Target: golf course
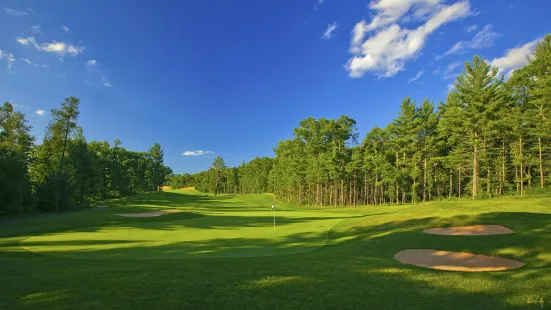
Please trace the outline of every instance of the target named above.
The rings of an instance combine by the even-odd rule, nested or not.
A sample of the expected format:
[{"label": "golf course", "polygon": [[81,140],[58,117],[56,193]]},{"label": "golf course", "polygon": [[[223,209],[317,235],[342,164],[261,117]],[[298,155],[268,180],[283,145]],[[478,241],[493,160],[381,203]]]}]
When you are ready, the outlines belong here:
[{"label": "golf course", "polygon": [[[551,202],[549,198],[505,198],[490,200],[435,201],[421,204],[334,208],[290,207],[278,201],[270,194],[210,196],[188,188],[143,194],[98,203],[102,208],[91,208],[84,211],[7,219],[0,222],[1,309],[186,309],[201,308],[224,309],[260,308],[265,309],[311,309],[322,308],[393,309],[540,308],[549,306],[551,295]],[[464,272],[435,270],[401,263],[394,259],[395,253],[406,249],[432,249],[480,254],[522,261],[525,265],[518,269],[489,272]],[[503,225],[514,232],[506,234],[473,236],[423,234],[423,229],[467,225]]]}]

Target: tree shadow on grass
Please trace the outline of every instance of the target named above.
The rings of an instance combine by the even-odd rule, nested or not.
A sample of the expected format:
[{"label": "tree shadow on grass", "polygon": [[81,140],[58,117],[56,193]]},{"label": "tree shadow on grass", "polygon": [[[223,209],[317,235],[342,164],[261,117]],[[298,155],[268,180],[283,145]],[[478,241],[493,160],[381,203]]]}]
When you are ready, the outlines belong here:
[{"label": "tree shadow on grass", "polygon": [[[117,251],[127,250],[129,256],[163,255],[170,256],[173,251],[186,251],[192,256],[203,258],[202,251],[228,255],[228,250],[264,251],[269,243],[277,249],[308,246],[323,238],[322,232],[291,235],[281,240],[269,240],[262,238],[213,239],[191,243],[183,242],[159,246],[138,246],[125,249],[88,251],[89,255],[113,256],[110,261],[72,260],[53,257],[31,262],[37,265],[27,271],[30,261],[4,262],[8,282],[25,276],[31,281],[40,275],[48,278],[48,288],[42,291],[64,291],[62,298],[53,300],[14,298],[14,293],[6,295],[5,308],[30,307],[42,308],[63,307],[69,308],[76,303],[86,308],[220,308],[297,309],[301,308],[364,309],[501,309],[519,308],[542,309],[539,305],[527,304],[531,296],[542,296],[547,304],[550,297],[551,272],[547,258],[551,252],[550,231],[551,215],[522,212],[492,212],[474,216],[430,217],[389,221],[383,217],[364,221],[354,218],[348,219],[353,225],[341,225],[330,231],[328,245],[308,252],[284,256],[240,258],[191,259],[143,260],[127,260],[119,258]],[[487,273],[464,273],[432,270],[400,264],[392,259],[395,252],[409,248],[429,248],[477,253],[515,258],[526,262],[526,266],[517,270]],[[500,224],[515,230],[514,234],[494,236],[440,236],[421,233],[424,228],[463,225],[469,224]],[[41,288],[36,284],[28,281],[17,292],[28,292]],[[95,273],[101,274],[91,287],[83,280]],[[503,253],[503,249],[509,249],[511,253]]]}]

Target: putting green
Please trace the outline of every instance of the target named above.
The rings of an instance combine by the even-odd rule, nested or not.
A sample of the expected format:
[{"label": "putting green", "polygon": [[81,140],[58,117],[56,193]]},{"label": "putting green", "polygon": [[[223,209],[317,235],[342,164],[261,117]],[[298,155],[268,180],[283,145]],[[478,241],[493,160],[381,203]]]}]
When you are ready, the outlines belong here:
[{"label": "putting green", "polygon": [[[172,213],[153,218],[140,218],[139,221],[117,217],[116,223],[108,222],[104,225],[81,227],[68,231],[44,234],[28,238],[21,242],[21,247],[27,251],[81,259],[148,259],[248,257],[282,255],[312,251],[321,247],[326,243],[328,230],[334,225],[346,218],[346,214],[337,214],[321,210],[313,216],[313,212],[288,209],[275,211],[276,229],[272,211],[254,205],[249,207],[243,206],[236,206],[224,208],[206,208],[199,211],[203,216],[188,219],[187,215],[179,213]],[[116,208],[115,212],[120,213],[121,208]],[[153,207],[167,207],[160,204]],[[113,213],[105,216],[116,217]],[[227,203],[231,206],[231,200]]]}]

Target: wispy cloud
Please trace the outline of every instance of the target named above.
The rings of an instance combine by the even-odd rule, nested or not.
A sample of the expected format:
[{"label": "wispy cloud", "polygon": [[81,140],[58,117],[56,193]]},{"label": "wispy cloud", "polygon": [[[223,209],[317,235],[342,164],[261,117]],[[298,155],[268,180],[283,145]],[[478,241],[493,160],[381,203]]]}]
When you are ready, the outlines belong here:
[{"label": "wispy cloud", "polygon": [[70,32],[70,28],[66,26],[62,26],[62,28],[66,33]]},{"label": "wispy cloud", "polygon": [[40,17],[40,14],[38,14],[33,10],[29,8],[22,10],[13,9],[9,8],[4,8],[5,13],[14,16],[22,17],[35,16]]},{"label": "wispy cloud", "polygon": [[333,32],[337,29],[339,25],[335,22],[329,25],[328,26],[322,37],[322,39],[324,39],[329,40],[332,36]]},{"label": "wispy cloud", "polygon": [[[372,1],[368,7],[377,12],[369,24],[365,21],[361,21],[353,28],[349,52],[353,55],[344,67],[348,70],[350,77],[357,78],[361,77],[368,72],[372,72],[381,77],[391,77],[395,75],[405,67],[406,62],[417,57],[424,46],[427,38],[442,25],[465,17],[471,14],[470,2],[463,0],[450,5],[446,5],[437,0],[405,0],[403,1]],[[403,28],[397,23],[401,20],[406,21],[411,19],[424,20],[423,24],[414,29]],[[372,35],[365,39],[371,32]]]},{"label": "wispy cloud", "polygon": [[323,4],[324,0],[318,0],[319,5]]},{"label": "wispy cloud", "polygon": [[41,32],[41,26],[39,25],[33,25],[29,30],[29,32],[33,34],[33,35],[40,34]]},{"label": "wispy cloud", "polygon": [[13,64],[16,60],[13,54],[12,53],[5,50],[0,49],[0,60],[3,60],[7,62],[7,66],[8,70],[11,70]]},{"label": "wispy cloud", "polygon": [[183,155],[186,156],[201,156],[209,154],[213,154],[214,152],[202,150],[193,150],[191,151],[187,151],[183,152]]},{"label": "wispy cloud", "polygon": [[411,83],[419,79],[424,73],[424,71],[419,71],[415,76],[409,79],[408,83]]},{"label": "wispy cloud", "polygon": [[21,58],[21,60],[27,64],[35,67],[38,68],[48,69],[49,68],[48,66],[43,64],[44,65],[40,65],[31,61],[29,58]]},{"label": "wispy cloud", "polygon": [[488,24],[474,36],[472,40],[468,41],[460,41],[454,44],[450,50],[441,55],[437,55],[434,59],[438,60],[446,56],[453,54],[458,53],[467,49],[474,49],[487,48],[492,46],[495,40],[502,35],[493,31],[493,26],[490,24]]},{"label": "wispy cloud", "polygon": [[14,101],[10,100],[9,101],[15,108],[22,109],[29,109],[30,107],[29,105],[25,105],[14,103],[12,102]]},{"label": "wispy cloud", "polygon": [[89,60],[86,62],[86,66],[91,69],[96,67],[97,65],[97,61],[92,59],[93,60]]},{"label": "wispy cloud", "polygon": [[103,86],[110,88],[112,87],[112,85],[109,81],[106,76],[103,76],[102,78],[102,82]]},{"label": "wispy cloud", "polygon": [[35,113],[36,114],[40,116],[44,116],[45,114],[45,110],[43,110],[39,109],[41,110],[36,110]]},{"label": "wispy cloud", "polygon": [[26,10],[17,10],[9,8],[4,8],[4,11],[8,14],[14,16],[28,16],[29,14],[30,13]]},{"label": "wispy cloud", "polygon": [[57,42],[57,41],[42,43],[37,43],[33,35],[27,37],[21,37],[16,39],[19,44],[26,45],[30,45],[34,46],[36,50],[46,52],[50,52],[55,53],[61,56],[68,54],[74,56],[76,56],[84,51],[84,46],[77,46],[63,42]]},{"label": "wispy cloud", "polygon": [[466,28],[465,30],[469,33],[478,29],[478,25],[474,24],[472,25],[471,25],[467,27]]},{"label": "wispy cloud", "polygon": [[460,73],[456,72],[452,72],[456,69],[463,64],[460,62],[454,62],[449,64],[443,70],[439,67],[435,70],[433,72],[434,75],[439,75],[443,76],[442,79],[446,80],[455,78]]},{"label": "wispy cloud", "polygon": [[542,39],[542,37],[518,47],[508,49],[503,57],[493,59],[490,63],[493,66],[498,68],[501,75],[502,73],[507,78],[509,78],[515,70],[524,66],[528,61],[527,56],[531,54],[534,50],[536,46]]}]

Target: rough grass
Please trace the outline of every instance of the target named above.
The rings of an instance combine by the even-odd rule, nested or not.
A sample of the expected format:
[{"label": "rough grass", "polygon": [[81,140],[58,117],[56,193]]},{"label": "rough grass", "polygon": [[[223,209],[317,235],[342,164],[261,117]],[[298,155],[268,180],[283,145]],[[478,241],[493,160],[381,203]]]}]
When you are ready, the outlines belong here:
[{"label": "rough grass", "polygon": [[[204,308],[227,309],[260,308],[278,309],[317,308],[399,309],[548,308],[551,304],[551,198],[437,202],[415,205],[332,209],[298,209],[282,206],[276,201],[276,231],[270,206],[274,199],[271,195],[217,196],[202,195],[193,190],[175,190],[105,202],[110,208],[0,222],[0,309],[129,309]],[[395,252],[408,248],[422,248],[475,253],[521,260],[527,265],[519,270],[485,273],[466,273],[432,270],[400,264],[392,259]],[[440,236],[421,233],[424,228],[492,223],[513,229],[514,234],[489,236]],[[157,211],[177,208],[182,211],[152,218],[123,218],[113,214]]]}]

